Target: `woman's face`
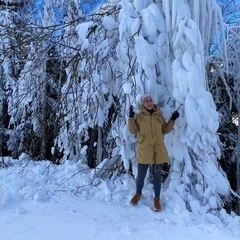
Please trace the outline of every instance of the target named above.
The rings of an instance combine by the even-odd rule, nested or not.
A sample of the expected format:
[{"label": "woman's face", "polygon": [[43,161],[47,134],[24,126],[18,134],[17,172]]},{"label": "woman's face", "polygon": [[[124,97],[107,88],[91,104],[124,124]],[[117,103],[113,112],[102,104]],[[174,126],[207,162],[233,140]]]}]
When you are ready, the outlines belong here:
[{"label": "woman's face", "polygon": [[143,106],[148,110],[152,110],[154,105],[152,97],[149,96],[143,99]]}]

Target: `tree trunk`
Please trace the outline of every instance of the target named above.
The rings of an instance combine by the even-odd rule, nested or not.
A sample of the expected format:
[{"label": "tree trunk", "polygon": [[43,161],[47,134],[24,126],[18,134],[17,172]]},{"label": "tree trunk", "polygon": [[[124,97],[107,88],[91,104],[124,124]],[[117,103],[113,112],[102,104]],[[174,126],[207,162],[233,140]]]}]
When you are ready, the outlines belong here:
[{"label": "tree trunk", "polygon": [[2,152],[3,140],[3,97],[4,99],[3,92],[3,82],[2,73],[2,69],[0,66],[0,147],[1,145],[0,152],[0,156],[2,156]]},{"label": "tree trunk", "polygon": [[98,137],[97,148],[97,152],[96,165],[99,165],[102,161],[102,146],[103,148],[102,143],[102,129],[99,125],[98,127]]}]

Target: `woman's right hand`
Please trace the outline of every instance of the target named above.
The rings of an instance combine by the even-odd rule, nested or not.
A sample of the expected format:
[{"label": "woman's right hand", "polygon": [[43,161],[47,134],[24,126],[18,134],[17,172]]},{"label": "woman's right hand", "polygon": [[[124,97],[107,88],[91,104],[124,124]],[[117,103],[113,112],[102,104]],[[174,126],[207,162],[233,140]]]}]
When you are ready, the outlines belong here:
[{"label": "woman's right hand", "polygon": [[133,106],[132,105],[130,106],[129,117],[134,117],[134,113],[135,114],[133,110]]}]

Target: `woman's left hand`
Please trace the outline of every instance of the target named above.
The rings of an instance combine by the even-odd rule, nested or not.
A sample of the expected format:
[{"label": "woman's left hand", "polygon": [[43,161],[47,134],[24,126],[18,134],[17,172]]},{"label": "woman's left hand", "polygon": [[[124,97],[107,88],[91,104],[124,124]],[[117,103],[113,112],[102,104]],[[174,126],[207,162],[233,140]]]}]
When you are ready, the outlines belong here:
[{"label": "woman's left hand", "polygon": [[172,115],[171,120],[175,121],[179,116],[179,112],[176,110]]}]

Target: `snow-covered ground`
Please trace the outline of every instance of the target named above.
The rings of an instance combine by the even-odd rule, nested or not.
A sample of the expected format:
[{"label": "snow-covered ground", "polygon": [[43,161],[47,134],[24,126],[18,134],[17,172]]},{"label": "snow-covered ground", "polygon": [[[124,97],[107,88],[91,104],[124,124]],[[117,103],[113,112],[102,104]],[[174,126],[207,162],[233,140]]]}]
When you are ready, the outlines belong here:
[{"label": "snow-covered ground", "polygon": [[215,240],[235,240],[240,239],[240,218],[236,216],[228,216],[223,209],[218,218],[213,215],[196,214],[190,213],[182,208],[177,199],[168,199],[162,190],[161,197],[163,210],[159,213],[152,211],[152,184],[146,184],[144,188],[144,197],[136,207],[130,206],[129,201],[135,191],[135,182],[132,177],[125,175],[114,181],[103,181],[95,176],[95,170],[91,170],[79,162],[68,162],[59,166],[53,165],[48,162],[31,162],[16,161],[12,167],[0,170],[0,240],[62,240],[77,240],[81,239],[86,240],[112,240],[133,239],[144,240],[148,239],[183,240],[193,239],[198,240],[208,239]]}]

